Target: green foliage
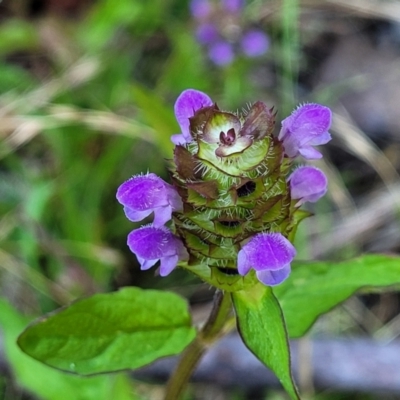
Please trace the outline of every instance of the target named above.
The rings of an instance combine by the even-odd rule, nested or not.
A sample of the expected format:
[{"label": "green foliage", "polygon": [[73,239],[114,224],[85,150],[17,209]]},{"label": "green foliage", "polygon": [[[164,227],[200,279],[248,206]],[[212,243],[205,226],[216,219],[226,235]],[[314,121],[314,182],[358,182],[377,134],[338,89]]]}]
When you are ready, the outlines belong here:
[{"label": "green foliage", "polygon": [[17,19],[12,19],[4,23],[0,27],[0,35],[1,39],[0,44],[0,55],[5,54],[11,51],[38,49],[39,40],[37,30],[33,25],[25,21]]},{"label": "green foliage", "polygon": [[280,303],[284,313],[288,331],[290,337],[299,337],[305,334],[319,316],[336,306],[361,289],[367,290],[386,287],[386,289],[400,285],[400,258],[381,255],[365,255],[358,258],[344,261],[339,263],[333,262],[296,263],[290,276],[284,283],[274,288],[274,292]]},{"label": "green foliage", "polygon": [[233,302],[236,312],[239,332],[245,344],[254,355],[274,372],[292,399],[296,400],[300,399],[291,374],[290,359],[290,352],[284,319],[279,303],[273,293],[271,288],[259,284],[249,290],[236,292],[232,293]]},{"label": "green foliage", "polygon": [[46,366],[23,353],[18,347],[16,343],[16,338],[23,328],[24,329],[29,320],[20,314],[15,310],[4,300],[0,298],[0,325],[4,336],[6,356],[13,373],[18,379],[19,384],[27,390],[35,394],[44,400],[107,400],[111,399],[120,400],[133,400],[137,398],[134,394],[131,386],[126,375],[120,374],[105,376],[100,376],[85,378],[68,374]]},{"label": "green foliage", "polygon": [[100,294],[75,302],[69,307],[39,320],[25,330],[18,339],[18,344],[24,352],[48,365],[67,371],[80,374],[89,374],[139,368],[161,357],[178,354],[192,341],[195,336],[186,302],[173,293],[135,288],[124,288],[117,292],[108,294]]}]

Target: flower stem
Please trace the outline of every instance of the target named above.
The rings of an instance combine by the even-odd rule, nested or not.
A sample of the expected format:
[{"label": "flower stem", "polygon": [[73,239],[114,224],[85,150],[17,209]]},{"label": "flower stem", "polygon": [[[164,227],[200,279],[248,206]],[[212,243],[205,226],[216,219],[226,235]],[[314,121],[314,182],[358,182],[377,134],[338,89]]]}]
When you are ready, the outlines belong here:
[{"label": "flower stem", "polygon": [[217,291],[214,298],[213,308],[207,321],[191,344],[187,347],[183,353],[175,370],[171,376],[167,384],[164,400],[178,400],[196,367],[200,361],[201,357],[214,342],[230,330],[231,324],[227,323],[232,309],[232,305],[230,293]]}]

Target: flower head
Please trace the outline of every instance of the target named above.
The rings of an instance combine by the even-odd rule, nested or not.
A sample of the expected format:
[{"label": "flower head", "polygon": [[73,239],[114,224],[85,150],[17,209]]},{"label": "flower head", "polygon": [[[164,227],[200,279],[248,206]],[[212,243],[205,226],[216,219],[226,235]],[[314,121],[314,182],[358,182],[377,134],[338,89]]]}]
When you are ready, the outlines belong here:
[{"label": "flower head", "polygon": [[[168,275],[180,260],[187,259],[187,266],[206,281],[224,290],[241,290],[254,284],[255,277],[264,284],[272,286],[280,284],[289,276],[291,263],[297,251],[286,237],[294,233],[298,224],[307,214],[298,209],[302,203],[316,201],[326,193],[327,180],[323,172],[314,167],[299,167],[288,176],[295,155],[302,154],[309,158],[317,153],[311,146],[329,141],[330,111],[326,107],[314,104],[302,106],[284,121],[279,139],[273,135],[276,115],[272,108],[260,101],[254,103],[244,112],[233,113],[221,110],[206,94],[193,89],[187,89],[179,96],[175,104],[175,114],[182,133],[173,136],[172,141],[176,144],[170,169],[172,186],[153,174],[134,177],[120,186],[117,195],[118,201],[123,204],[128,218],[136,222],[154,212],[154,224],[132,231],[128,237],[128,246],[137,257],[142,269],[148,269],[159,261],[161,276]],[[172,218],[170,231],[162,225]]]},{"label": "flower head", "polygon": [[331,137],[328,131],[331,125],[331,112],[329,108],[318,104],[305,104],[296,109],[291,115],[282,121],[282,128],[279,134],[279,138],[283,143],[286,155],[291,158],[295,157],[300,154],[307,159],[317,159],[322,157],[321,153],[314,149],[312,146],[324,144],[330,141]]},{"label": "flower head", "polygon": [[189,118],[193,116],[197,110],[212,105],[213,103],[209,96],[202,92],[192,89],[184,90],[177,99],[175,103],[174,109],[176,118],[180,126],[181,130],[181,134],[172,135],[171,139],[174,144],[182,144],[189,143],[192,139],[189,128],[190,124]]},{"label": "flower head", "polygon": [[198,19],[206,18],[210,13],[211,11],[211,6],[208,0],[192,0],[190,4],[190,10],[193,16]]},{"label": "flower head", "polygon": [[127,218],[132,221],[139,221],[145,218],[154,211],[154,226],[161,226],[171,219],[172,211],[178,210],[182,208],[182,202],[175,188],[165,182],[156,175],[151,172],[146,175],[135,176],[125,182],[118,188],[117,195],[117,200],[124,206],[124,210]]},{"label": "flower head", "polygon": [[291,198],[300,200],[296,204],[297,207],[306,202],[317,202],[327,191],[327,179],[324,173],[318,168],[310,166],[305,166],[297,168],[289,177],[288,180],[290,184],[290,188]]},{"label": "flower head", "polygon": [[197,22],[196,33],[196,37],[199,42],[206,47],[209,59],[217,66],[226,66],[233,62],[240,49],[244,55],[248,57],[257,57],[267,53],[269,46],[269,39],[267,35],[260,30],[254,29],[248,29],[247,24],[243,17],[244,0],[220,0],[219,3],[206,0],[191,0],[190,5],[191,14]]},{"label": "flower head", "polygon": [[167,276],[176,266],[179,260],[185,258],[185,251],[181,241],[166,228],[164,227],[156,227],[152,225],[147,225],[133,231],[128,236],[128,245],[131,251],[136,255],[142,270],[146,270],[150,268],[160,261],[160,276]]},{"label": "flower head", "polygon": [[244,1],[242,0],[221,0],[221,4],[223,9],[231,13],[237,13],[241,11],[244,5]]},{"label": "flower head", "polygon": [[261,233],[256,235],[242,247],[238,254],[237,266],[239,274],[246,275],[252,267],[256,272],[257,278],[263,283],[271,286],[279,284],[287,278],[290,272],[290,264],[296,254],[295,247],[280,233]]},{"label": "flower head", "polygon": [[205,23],[200,25],[199,25],[197,29],[196,30],[196,37],[199,42],[203,44],[211,44],[217,40],[219,35],[217,30],[214,24],[210,23]]},{"label": "flower head", "polygon": [[214,62],[217,66],[222,66],[230,64],[233,60],[235,56],[234,57],[234,52],[231,44],[224,40],[219,40],[210,45],[208,53],[210,60]]},{"label": "flower head", "polygon": [[241,41],[241,46],[243,53],[249,57],[255,57],[260,56],[266,53],[269,47],[269,38],[265,34],[265,33],[259,30],[251,30],[244,34]]}]

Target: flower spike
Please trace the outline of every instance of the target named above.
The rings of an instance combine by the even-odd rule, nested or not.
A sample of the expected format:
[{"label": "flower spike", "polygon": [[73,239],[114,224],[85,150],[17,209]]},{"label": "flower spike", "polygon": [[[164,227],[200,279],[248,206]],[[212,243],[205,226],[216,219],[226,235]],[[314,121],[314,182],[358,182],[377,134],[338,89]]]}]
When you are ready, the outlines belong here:
[{"label": "flower spike", "polygon": [[319,159],[323,155],[312,147],[318,145],[325,144],[332,139],[328,131],[331,125],[331,121],[332,115],[330,109],[324,106],[317,104],[305,104],[296,109],[291,115],[282,121],[282,127],[278,138],[282,141],[286,155],[291,158],[301,155],[306,159]]},{"label": "flower spike", "polygon": [[[262,283],[269,286],[278,285],[288,278],[296,250],[287,238],[292,238],[299,222],[308,215],[297,208],[306,202],[315,202],[327,192],[327,178],[320,169],[310,166],[299,167],[290,172],[295,156],[302,155],[307,158],[316,158],[322,155],[312,147],[330,140],[331,111],[318,103],[303,105],[283,121],[281,132],[278,139],[274,134],[276,114],[274,108],[260,101],[254,102],[246,111],[233,113],[221,110],[208,95],[193,89],[188,89],[181,93],[175,104],[175,114],[182,132],[171,139],[176,144],[170,168],[172,186],[152,173],[132,178],[120,186],[117,195],[118,201],[124,205],[126,216],[133,221],[138,221],[154,212],[154,223],[129,233],[128,246],[137,257],[143,270],[149,269],[159,261],[161,277],[167,275],[176,267],[179,260],[187,260],[187,266],[181,265],[217,287],[231,291],[242,290],[255,284],[256,278]],[[170,218],[169,230],[164,225]]]},{"label": "flower spike", "polygon": [[131,251],[136,255],[142,270],[146,270],[150,268],[160,261],[160,275],[165,276],[172,272],[180,259],[184,259],[186,256],[182,242],[165,227],[156,227],[152,225],[147,225],[133,231],[128,236],[128,245]]},{"label": "flower spike", "polygon": [[123,183],[118,189],[117,194],[117,200],[124,206],[124,210],[127,218],[132,221],[139,221],[145,218],[154,211],[154,226],[161,226],[171,219],[172,212],[182,208],[182,202],[175,188],[165,182],[155,174],[149,173],[150,174],[136,176]]}]

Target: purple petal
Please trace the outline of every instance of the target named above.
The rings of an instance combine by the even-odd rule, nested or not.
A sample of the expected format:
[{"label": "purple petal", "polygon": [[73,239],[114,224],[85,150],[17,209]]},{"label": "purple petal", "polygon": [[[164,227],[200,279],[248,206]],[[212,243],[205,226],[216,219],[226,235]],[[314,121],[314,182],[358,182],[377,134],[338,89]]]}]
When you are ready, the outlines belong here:
[{"label": "purple petal", "polygon": [[154,210],[137,211],[133,209],[126,206],[124,207],[124,211],[126,218],[130,220],[130,221],[137,222],[142,220],[149,216],[153,211]]},{"label": "purple petal", "polygon": [[324,132],[324,133],[312,139],[309,143],[309,144],[314,146],[317,145],[322,145],[327,143],[331,140],[331,136],[329,132]]},{"label": "purple petal", "polygon": [[269,39],[267,35],[261,31],[257,30],[253,30],[246,33],[243,37],[241,41],[241,47],[243,52],[249,57],[255,57],[260,56],[266,53],[269,47]]},{"label": "purple petal", "polygon": [[150,173],[148,174],[135,176],[120,185],[117,191],[117,200],[123,205],[138,211],[142,211],[169,204],[168,203],[165,188],[165,182],[155,174]]},{"label": "purple petal", "polygon": [[311,146],[303,146],[298,149],[298,153],[306,159],[309,160],[321,159],[323,157],[322,153],[315,149]]},{"label": "purple petal", "polygon": [[221,2],[222,8],[230,13],[237,13],[242,10],[242,9],[244,5],[244,1],[242,0],[221,0]]},{"label": "purple petal", "polygon": [[256,274],[259,281],[266,285],[270,286],[274,286],[279,284],[283,282],[289,275],[291,271],[290,263],[281,269],[276,271],[271,271],[265,270],[261,271],[257,271]]},{"label": "purple petal", "polygon": [[[196,111],[204,107],[211,106],[213,103],[209,96],[202,92],[192,89],[187,89],[180,94],[175,103],[174,109],[176,118],[180,126],[182,133],[183,137],[186,142],[190,142],[192,138],[190,134],[189,125],[190,125],[189,118],[193,117]],[[179,135],[173,135],[172,140],[174,143],[174,140],[179,141]]]},{"label": "purple petal", "polygon": [[146,217],[153,212],[155,217],[154,221],[154,225],[161,226],[171,219],[172,211],[182,209],[182,203],[178,194],[174,188],[165,182],[155,174],[149,173],[150,174],[136,176],[123,183],[118,189],[117,194],[117,199],[124,207],[126,217],[132,221],[139,221]]},{"label": "purple petal", "polygon": [[296,254],[296,251],[293,245],[280,233],[262,233],[256,235],[242,247],[238,254],[238,262],[237,266],[239,274],[244,275],[252,268],[257,271],[277,271],[288,266]]},{"label": "purple petal", "polygon": [[191,141],[191,137],[190,136],[190,140],[187,140],[185,136],[182,134],[175,134],[170,137],[171,141],[176,145],[182,145],[186,144]]},{"label": "purple petal", "polygon": [[142,270],[148,269],[154,265],[159,259],[161,268],[159,273],[163,276],[168,275],[176,266],[179,259],[184,253],[184,248],[182,242],[165,227],[156,227],[153,225],[148,225],[132,231],[128,236],[128,245],[130,249],[137,257]]},{"label": "purple petal", "polygon": [[250,264],[248,259],[247,254],[243,249],[241,249],[238,254],[237,261],[237,265],[238,273],[243,276],[247,274],[250,270],[251,268],[251,264]]},{"label": "purple petal", "polygon": [[147,270],[154,266],[158,261],[158,259],[152,260],[147,260],[137,257],[139,262],[141,265],[141,270]]},{"label": "purple petal", "polygon": [[209,57],[211,61],[220,66],[228,65],[232,62],[234,58],[234,54],[232,46],[228,42],[224,41],[219,41],[210,47],[209,52]]},{"label": "purple petal", "polygon": [[160,269],[160,275],[163,277],[169,275],[172,271],[177,265],[179,259],[178,255],[173,255],[175,256],[166,257],[162,259],[161,258]]},{"label": "purple petal", "polygon": [[312,145],[326,144],[331,138],[328,131],[330,127],[332,114],[329,108],[318,104],[307,104],[300,107],[296,110],[288,117],[282,121],[282,128],[279,134],[279,138],[282,142],[287,156],[292,157],[302,154],[304,158],[309,159],[321,158],[323,156],[318,152],[309,147]]},{"label": "purple petal", "polygon": [[196,30],[196,37],[198,41],[202,44],[208,44],[213,42],[217,40],[219,35],[218,30],[214,24],[210,23],[206,23],[198,26]]},{"label": "purple petal", "polygon": [[210,14],[211,10],[211,5],[208,0],[192,0],[190,4],[190,11],[194,18],[199,19],[203,19],[207,17]]},{"label": "purple petal", "polygon": [[310,166],[305,166],[296,169],[289,177],[288,180],[290,183],[290,191],[292,199],[300,199],[296,205],[299,206],[305,202],[317,202],[327,191],[327,179],[324,173],[318,168]]},{"label": "purple petal", "polygon": [[156,210],[154,210],[154,216],[153,225],[158,227],[162,226],[170,220],[171,220],[173,210],[171,206],[167,206],[165,207],[161,207]]}]

